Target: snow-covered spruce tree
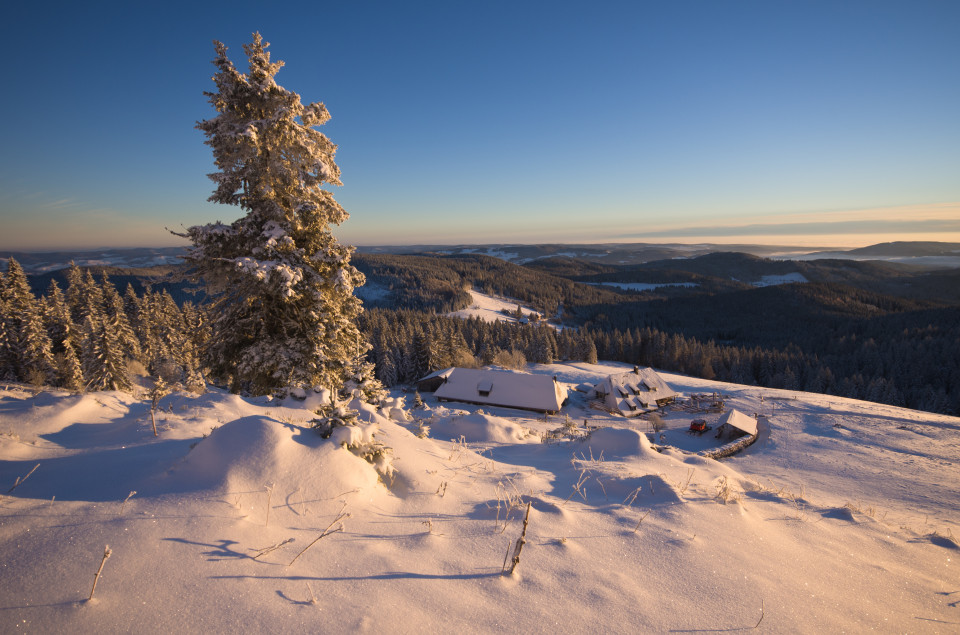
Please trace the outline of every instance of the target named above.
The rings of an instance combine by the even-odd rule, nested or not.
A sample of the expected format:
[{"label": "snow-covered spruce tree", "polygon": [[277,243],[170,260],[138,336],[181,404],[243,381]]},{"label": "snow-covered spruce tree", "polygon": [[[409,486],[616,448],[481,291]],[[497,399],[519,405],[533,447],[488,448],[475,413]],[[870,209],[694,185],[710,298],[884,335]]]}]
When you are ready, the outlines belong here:
[{"label": "snow-covered spruce tree", "polygon": [[116,333],[101,314],[96,320],[94,316],[87,316],[83,329],[83,342],[82,359],[83,373],[86,383],[85,388],[92,391],[109,390],[131,391],[133,387],[127,374],[122,345]]},{"label": "snow-covered spruce tree", "polygon": [[209,201],[241,207],[247,214],[229,225],[219,223],[190,227],[185,235],[193,241],[187,260],[204,280],[211,300],[212,332],[205,359],[215,379],[229,382],[233,390],[267,395],[289,387],[306,388],[323,386],[335,391],[343,385],[346,368],[354,357],[368,349],[354,323],[362,308],[352,289],[365,279],[350,263],[352,248],[339,244],[330,230],[349,216],[323,184],[341,184],[334,158],[336,146],[315,128],[330,119],[326,107],[320,103],[302,104],[299,95],[276,84],[274,77],[283,62],[271,62],[266,44],[256,32],[251,44],[243,46],[249,61],[249,73],[240,73],[227,56],[226,46],[216,41],[216,92],[206,93],[218,115],[197,124],[213,152],[218,171],[210,176],[217,186]]},{"label": "snow-covered spruce tree", "polygon": [[375,368],[373,364],[358,356],[348,365],[345,381],[341,390],[341,397],[347,400],[358,398],[370,404],[378,405],[386,398],[387,393],[382,384],[375,376]]},{"label": "snow-covered spruce tree", "polygon": [[112,329],[118,338],[124,354],[127,359],[140,361],[142,357],[140,343],[129,321],[123,300],[104,272],[101,286],[103,293],[104,318],[108,328]]}]

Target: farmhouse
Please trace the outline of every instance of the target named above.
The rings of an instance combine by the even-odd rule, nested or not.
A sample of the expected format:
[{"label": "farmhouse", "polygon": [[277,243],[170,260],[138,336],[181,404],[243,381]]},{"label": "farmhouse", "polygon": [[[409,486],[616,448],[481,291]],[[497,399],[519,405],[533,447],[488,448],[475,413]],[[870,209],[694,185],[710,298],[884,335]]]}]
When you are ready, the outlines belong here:
[{"label": "farmhouse", "polygon": [[567,390],[551,376],[479,369],[454,368],[441,372],[442,381],[435,391],[436,399],[443,401],[457,401],[466,403],[514,408],[541,412],[554,413],[558,412],[567,399]]},{"label": "farmhouse", "polygon": [[674,400],[678,395],[653,369],[634,367],[634,371],[609,376],[594,387],[593,395],[614,412],[619,412],[625,416],[635,416],[658,408]]}]

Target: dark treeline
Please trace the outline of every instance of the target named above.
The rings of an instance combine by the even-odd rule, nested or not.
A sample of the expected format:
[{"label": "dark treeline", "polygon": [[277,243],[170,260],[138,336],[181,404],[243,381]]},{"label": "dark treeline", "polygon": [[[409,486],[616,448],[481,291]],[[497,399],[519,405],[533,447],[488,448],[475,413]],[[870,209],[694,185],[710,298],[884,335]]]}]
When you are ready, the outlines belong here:
[{"label": "dark treeline", "polygon": [[545,323],[520,324],[503,321],[489,323],[477,318],[463,319],[428,313],[405,310],[372,309],[364,313],[361,319],[361,327],[372,345],[369,355],[376,366],[377,377],[386,385],[411,383],[433,371],[452,366],[468,367],[491,364],[519,368],[527,362],[550,363],[562,359],[573,359],[596,362],[597,354],[592,338],[568,328],[560,332]]},{"label": "dark treeline", "polygon": [[[595,362],[597,358],[655,367],[701,378],[744,384],[838,395],[935,412],[955,414],[960,406],[960,395],[952,388],[960,385],[960,319],[949,329],[931,326],[901,331],[898,337],[879,339],[852,334],[839,339],[833,352],[822,356],[806,353],[793,344],[781,349],[716,344],[647,327],[622,330],[564,329],[560,332],[546,324],[486,323],[477,318],[465,320],[421,312],[374,309],[362,317],[362,327],[374,345],[370,355],[376,366],[378,378],[387,385],[410,383],[432,371],[455,365],[492,364],[517,367],[524,361],[542,363],[564,360]],[[931,364],[931,360],[941,360],[946,363]]]},{"label": "dark treeline", "polygon": [[[115,288],[122,293],[129,285],[139,297],[149,290],[160,293],[166,291],[179,306],[189,302],[198,305],[203,303],[204,297],[202,288],[182,275],[182,268],[174,265],[153,266],[155,267],[134,268],[95,266],[80,267],[83,272],[89,271],[95,280],[101,280],[106,275]],[[69,285],[68,275],[72,269],[66,268],[27,276],[34,293],[39,298],[49,289],[51,282],[56,281],[62,290]]]}]

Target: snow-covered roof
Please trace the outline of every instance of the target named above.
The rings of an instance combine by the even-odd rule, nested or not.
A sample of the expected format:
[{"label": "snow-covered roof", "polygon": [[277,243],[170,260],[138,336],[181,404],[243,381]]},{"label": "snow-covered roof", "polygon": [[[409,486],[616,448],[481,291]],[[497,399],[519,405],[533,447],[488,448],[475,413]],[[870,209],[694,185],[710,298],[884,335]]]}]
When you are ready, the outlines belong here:
[{"label": "snow-covered roof", "polygon": [[757,420],[739,411],[732,409],[722,415],[718,420],[718,425],[728,424],[748,434],[753,435],[757,434]]},{"label": "snow-covered roof", "polygon": [[551,376],[479,369],[454,368],[446,377],[446,381],[435,391],[435,396],[440,399],[548,412],[558,412],[567,396],[567,390],[558,383]]},{"label": "snow-covered roof", "polygon": [[427,380],[440,377],[444,377],[448,376],[455,369],[451,367],[435,371],[417,380],[418,383]]},{"label": "snow-covered roof", "polygon": [[632,371],[614,375],[610,375],[596,386],[595,390],[598,396],[603,395],[610,405],[614,405],[624,414],[634,413],[658,407],[658,402],[675,398],[677,394],[652,368],[636,368]]}]

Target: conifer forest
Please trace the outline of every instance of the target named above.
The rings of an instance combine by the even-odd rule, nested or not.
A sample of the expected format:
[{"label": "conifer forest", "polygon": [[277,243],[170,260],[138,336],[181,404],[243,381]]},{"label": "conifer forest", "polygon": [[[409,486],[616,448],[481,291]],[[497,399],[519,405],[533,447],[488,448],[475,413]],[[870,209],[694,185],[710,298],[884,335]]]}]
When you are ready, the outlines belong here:
[{"label": "conifer forest", "polygon": [[[430,372],[450,366],[496,365],[518,368],[527,363],[604,359],[654,367],[708,379],[845,396],[945,414],[960,413],[960,309],[953,303],[935,300],[934,290],[913,298],[870,290],[891,276],[866,275],[852,284],[823,281],[748,288],[698,274],[699,288],[673,287],[638,293],[582,282],[584,270],[597,277],[596,266],[574,262],[562,263],[566,278],[547,273],[558,265],[540,260],[536,266],[521,266],[484,256],[356,254],[355,265],[367,277],[367,299],[357,325],[371,348],[364,355],[385,387],[410,384]],[[122,293],[106,274],[75,266],[54,276],[35,277],[46,282],[46,292],[37,292],[15,259],[2,276],[0,336],[0,379],[79,390],[130,389],[130,374],[149,374],[196,391],[212,379],[204,352],[210,336],[210,319],[204,304],[168,278],[153,278],[154,285],[128,283]],[[510,298],[539,313],[538,318],[523,323],[450,317],[446,314],[470,305],[470,289]],[[634,270],[598,274],[606,278],[635,279],[641,274]]]}]

